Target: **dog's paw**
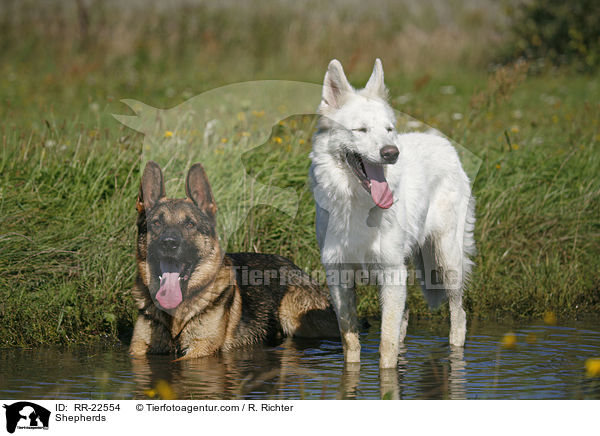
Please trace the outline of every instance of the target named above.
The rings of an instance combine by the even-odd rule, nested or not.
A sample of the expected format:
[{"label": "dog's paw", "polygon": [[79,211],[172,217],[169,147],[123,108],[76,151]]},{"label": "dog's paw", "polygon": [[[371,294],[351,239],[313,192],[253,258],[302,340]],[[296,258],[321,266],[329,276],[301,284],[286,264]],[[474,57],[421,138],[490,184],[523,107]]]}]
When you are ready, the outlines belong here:
[{"label": "dog's paw", "polygon": [[347,363],[360,363],[360,347],[357,351],[356,349],[350,350],[344,350],[344,361]]},{"label": "dog's paw", "polygon": [[389,344],[386,346],[382,343],[380,347],[380,358],[379,367],[383,369],[394,368],[397,366],[398,358],[398,344]]},{"label": "dog's paw", "polygon": [[381,356],[379,366],[381,369],[385,369],[396,368],[397,364],[398,361],[397,356]]},{"label": "dog's paw", "polygon": [[342,338],[344,357],[344,361],[347,363],[359,363],[360,361],[361,346],[359,341],[358,334],[354,332],[347,332],[342,334]]},{"label": "dog's paw", "polygon": [[181,361],[198,358],[202,358],[216,354],[220,349],[220,345],[208,340],[202,339],[195,339],[189,346],[183,349],[183,355],[173,361]]},{"label": "dog's paw", "polygon": [[466,332],[462,331],[451,331],[450,334],[449,339],[449,343],[451,346],[458,347],[463,347],[465,342],[465,338]]},{"label": "dog's paw", "polygon": [[148,344],[142,341],[135,341],[130,344],[129,350],[129,354],[133,356],[142,356],[148,353],[148,348],[149,348]]}]

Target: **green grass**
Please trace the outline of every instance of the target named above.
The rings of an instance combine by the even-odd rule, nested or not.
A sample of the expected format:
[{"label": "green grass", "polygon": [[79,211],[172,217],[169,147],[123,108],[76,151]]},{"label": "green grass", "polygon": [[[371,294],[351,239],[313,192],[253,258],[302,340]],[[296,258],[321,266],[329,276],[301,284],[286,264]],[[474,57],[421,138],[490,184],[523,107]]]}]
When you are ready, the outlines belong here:
[{"label": "green grass", "polygon": [[[0,144],[0,346],[31,346],[44,343],[84,343],[102,338],[127,340],[136,314],[128,291],[134,280],[135,205],[145,137],[118,123],[110,114],[129,112],[119,99],[129,97],[160,108],[172,107],[201,92],[223,84],[259,78],[281,78],[320,82],[329,57],[338,56],[346,66],[352,62],[351,44],[323,46],[336,32],[307,36],[306,44],[315,50],[295,64],[285,43],[257,52],[271,32],[259,26],[251,41],[254,51],[236,51],[234,26],[226,27],[230,16],[221,10],[219,20],[228,30],[229,46],[200,46],[193,54],[194,42],[181,36],[182,52],[171,53],[173,41],[162,42],[155,34],[156,23],[139,24],[137,39],[122,58],[100,43],[83,50],[62,38],[44,47],[43,19],[12,23],[4,18],[0,61]],[[404,68],[398,58],[381,52],[394,107],[437,128],[483,160],[474,182],[477,209],[475,270],[465,301],[470,319],[538,318],[550,310],[562,320],[600,311],[600,124],[600,85],[598,79],[565,71],[552,71],[528,77],[518,67],[491,74],[485,67],[485,57],[458,64],[447,60],[431,64],[414,59],[411,68]],[[320,267],[314,231],[314,204],[306,183],[311,120],[289,119],[272,132],[283,142],[270,141],[255,150],[246,150],[243,159],[247,172],[263,184],[294,189],[300,198],[298,211],[292,218],[269,206],[257,206],[228,241],[229,251],[256,250],[284,254],[309,271]],[[226,203],[236,189],[227,172],[228,160],[220,155],[202,158],[219,202]],[[366,49],[359,54],[350,79],[359,86],[367,78],[374,56]],[[372,288],[359,289],[359,312],[365,316],[378,316],[377,292]],[[416,286],[410,286],[409,303],[413,317],[446,317],[428,312]],[[364,41],[380,41],[392,35],[399,41],[406,31],[392,26],[381,31],[365,29]],[[228,133],[223,151],[233,150],[243,128],[238,126]],[[110,13],[92,10],[90,33],[102,31],[99,18]],[[442,94],[439,89],[447,84],[456,88],[453,94]],[[216,34],[224,30],[213,23]],[[481,32],[482,24],[469,32]],[[212,57],[222,62],[207,62]]]}]

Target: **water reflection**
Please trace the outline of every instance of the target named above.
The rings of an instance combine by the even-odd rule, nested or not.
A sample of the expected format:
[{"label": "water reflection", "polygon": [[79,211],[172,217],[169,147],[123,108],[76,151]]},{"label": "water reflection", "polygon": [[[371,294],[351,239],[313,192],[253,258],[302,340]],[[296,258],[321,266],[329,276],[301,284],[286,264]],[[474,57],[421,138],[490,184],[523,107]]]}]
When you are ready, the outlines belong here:
[{"label": "water reflection", "polygon": [[173,357],[165,356],[151,356],[132,359],[132,367],[138,390],[135,396],[143,396],[145,391],[152,388],[161,380],[167,381],[176,391],[178,398],[185,399],[222,399],[261,398],[286,399],[285,393],[289,386],[302,380],[317,380],[321,378],[318,373],[300,364],[300,350],[288,340],[276,348],[267,348],[260,346],[243,349],[206,358],[173,362]]},{"label": "water reflection", "polygon": [[340,383],[339,385],[337,399],[356,399],[358,391],[358,387],[360,382],[360,363],[349,363],[344,366],[340,379]]},{"label": "water reflection", "polygon": [[381,368],[379,377],[380,385],[380,398],[392,400],[401,399],[399,378],[400,376],[399,372],[395,369],[387,368]]},{"label": "water reflection", "polygon": [[458,347],[450,346],[450,352],[449,356],[450,366],[449,383],[450,399],[467,399],[466,390],[466,363],[464,359],[464,348]]},{"label": "water reflection", "polygon": [[[375,396],[382,399],[401,399],[405,375],[409,370],[406,345],[400,348],[399,369],[379,369],[376,354],[364,364],[343,364],[339,358],[341,350],[331,349],[329,355],[321,350],[330,348],[336,344],[327,341],[301,341],[289,339],[275,348],[254,347],[207,358],[173,363],[171,356],[152,356],[132,359],[132,367],[138,389],[135,397],[142,397],[162,380],[168,382],[175,390],[178,398],[227,399],[251,399],[262,398],[281,399],[318,398],[355,399]],[[417,398],[430,399],[466,399],[466,384],[464,352],[461,348],[442,349],[421,362],[418,381],[408,380],[417,390]],[[374,378],[378,380],[378,386],[371,385]],[[361,385],[361,374],[364,378]]]},{"label": "water reflection", "polygon": [[[600,357],[600,328],[531,326],[516,331],[517,345],[509,351],[498,346],[507,329],[499,326],[472,328],[465,349],[448,346],[445,331],[417,325],[409,328],[406,344],[401,348],[398,369],[379,370],[378,354],[379,332],[374,328],[362,334],[362,363],[344,366],[341,343],[335,341],[323,340],[287,340],[275,346],[259,346],[196,360],[173,362],[174,356],[152,356],[132,359],[127,355],[126,347],[10,350],[0,350],[0,399],[65,399],[69,398],[108,399],[147,398],[149,394],[163,396],[157,387],[161,381],[171,388],[174,397],[181,399],[457,399],[488,398],[600,398],[600,378],[586,378],[584,364],[588,357]],[[527,340],[534,334],[537,341]]]}]

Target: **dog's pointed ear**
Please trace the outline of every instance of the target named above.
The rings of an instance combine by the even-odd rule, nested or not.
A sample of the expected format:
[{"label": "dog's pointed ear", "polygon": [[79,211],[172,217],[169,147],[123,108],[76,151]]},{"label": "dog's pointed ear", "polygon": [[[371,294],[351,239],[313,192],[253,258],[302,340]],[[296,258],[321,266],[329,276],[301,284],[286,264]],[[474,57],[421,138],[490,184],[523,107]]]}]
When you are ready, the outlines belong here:
[{"label": "dog's pointed ear", "polygon": [[186,181],[186,194],[199,208],[210,216],[214,217],[216,214],[217,208],[207,176],[201,164],[196,163],[189,170]]},{"label": "dog's pointed ear", "polygon": [[346,77],[341,63],[334,58],[330,63],[324,79],[322,95],[321,109],[328,108],[339,109],[343,104],[345,99],[349,93],[353,92],[353,88],[349,83]]},{"label": "dog's pointed ear", "polygon": [[163,175],[159,165],[153,161],[149,161],[146,165],[143,173],[138,196],[137,207],[138,212],[140,213],[145,210],[150,210],[155,205],[158,200],[166,195],[164,184]]},{"label": "dog's pointed ear", "polygon": [[373,71],[365,87],[365,89],[374,94],[382,98],[387,99],[388,95],[388,91],[384,83],[384,73],[382,64],[381,60],[377,58],[374,65]]}]

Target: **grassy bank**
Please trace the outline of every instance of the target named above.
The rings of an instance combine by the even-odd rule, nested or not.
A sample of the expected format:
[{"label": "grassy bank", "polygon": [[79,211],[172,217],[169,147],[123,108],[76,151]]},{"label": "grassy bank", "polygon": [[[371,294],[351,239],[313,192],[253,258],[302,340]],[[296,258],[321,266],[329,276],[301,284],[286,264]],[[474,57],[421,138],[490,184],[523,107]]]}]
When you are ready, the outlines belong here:
[{"label": "grassy bank", "polygon": [[[351,70],[350,79],[358,85],[367,78],[375,56],[382,56],[394,107],[444,132],[484,161],[473,185],[477,203],[477,266],[465,299],[470,318],[536,318],[551,310],[562,320],[600,311],[600,199],[600,84],[597,78],[558,70],[528,77],[525,68],[516,66],[493,73],[487,66],[485,47],[492,42],[485,11],[468,10],[447,19],[463,24],[451,50],[424,59],[413,49],[395,49],[392,43],[419,44],[407,19],[388,20],[386,26],[374,26],[370,11],[362,11],[363,20],[339,12],[328,19],[342,29],[360,29],[360,35],[321,30],[323,18],[290,8],[263,11],[269,20],[235,24],[234,9],[170,11],[170,21],[155,14],[117,17],[109,10],[55,10],[55,26],[47,26],[47,15],[3,14],[0,65],[0,140],[0,346],[12,346],[93,341],[100,337],[127,339],[135,314],[128,290],[134,278],[135,201],[139,180],[144,137],[119,123],[110,115],[129,111],[118,99],[133,98],[157,107],[172,107],[203,91],[228,83],[261,78],[281,78],[320,82],[329,58],[336,56]],[[245,156],[248,172],[267,185],[294,189],[300,197],[298,213],[291,217],[267,206],[255,207],[229,243],[229,251],[257,250],[287,255],[307,270],[318,268],[318,251],[314,235],[314,205],[306,184],[310,135],[299,137],[291,119],[277,138]],[[441,27],[434,14],[415,11],[408,15],[423,34],[448,35],[453,26]],[[366,316],[378,315],[376,290],[360,288],[359,311]],[[210,170],[224,165],[222,157],[205,163],[213,184],[224,187],[216,197],[227,195],[227,176]],[[429,314],[417,289],[411,286],[409,304],[414,317],[437,316]],[[289,22],[297,19],[300,27],[268,27],[268,22]],[[224,146],[232,146],[238,132],[230,132]],[[292,46],[298,35],[306,35],[304,43]],[[357,50],[352,38],[360,38],[362,49]],[[444,50],[431,42],[430,50]],[[185,15],[192,21],[183,27]],[[277,44],[270,39],[282,34]]]}]

